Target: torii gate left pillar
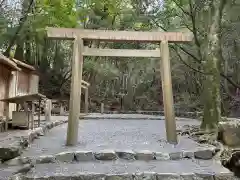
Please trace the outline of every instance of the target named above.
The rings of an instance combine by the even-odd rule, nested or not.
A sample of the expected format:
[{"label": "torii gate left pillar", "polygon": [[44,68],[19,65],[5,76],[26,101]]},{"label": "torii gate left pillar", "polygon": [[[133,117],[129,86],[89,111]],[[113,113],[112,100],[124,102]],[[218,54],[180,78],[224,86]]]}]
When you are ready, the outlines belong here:
[{"label": "torii gate left pillar", "polygon": [[83,40],[77,36],[74,40],[73,52],[72,67],[71,87],[70,97],[70,101],[68,124],[66,145],[68,146],[72,146],[77,144],[78,140],[78,131],[79,119],[80,111],[79,113],[80,108],[81,88],[82,77],[83,61],[82,51],[83,47]]}]

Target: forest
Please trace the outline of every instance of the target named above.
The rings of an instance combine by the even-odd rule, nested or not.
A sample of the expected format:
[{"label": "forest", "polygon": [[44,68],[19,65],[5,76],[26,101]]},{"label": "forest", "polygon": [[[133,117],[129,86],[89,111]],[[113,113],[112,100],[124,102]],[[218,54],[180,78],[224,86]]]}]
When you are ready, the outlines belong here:
[{"label": "forest", "polygon": [[[59,27],[89,29],[116,30],[175,32],[187,32],[192,33],[193,39],[191,43],[177,44],[170,44],[172,79],[175,109],[188,112],[203,111],[203,126],[213,128],[222,116],[239,116],[240,100],[240,46],[240,0],[0,0],[0,50],[6,57],[12,57],[30,64],[37,68],[40,76],[40,92],[53,99],[68,99],[69,95],[71,75],[72,41],[51,40],[46,37],[46,27]],[[113,105],[124,111],[159,111],[163,110],[163,102],[160,71],[160,59],[153,58],[84,57],[83,79],[91,84],[89,90],[90,102],[90,110],[95,113],[100,107],[102,101],[109,110]],[[159,44],[138,43],[123,43],[95,42],[85,41],[85,46],[120,49],[154,49],[159,48]]]}]

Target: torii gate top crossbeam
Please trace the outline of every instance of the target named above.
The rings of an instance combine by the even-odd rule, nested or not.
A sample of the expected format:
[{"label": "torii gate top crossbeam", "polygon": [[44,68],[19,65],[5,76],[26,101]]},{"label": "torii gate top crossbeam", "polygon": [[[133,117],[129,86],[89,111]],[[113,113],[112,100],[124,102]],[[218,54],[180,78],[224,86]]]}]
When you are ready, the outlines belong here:
[{"label": "torii gate top crossbeam", "polygon": [[113,41],[128,41],[149,42],[158,42],[158,43],[162,41],[175,42],[188,42],[192,41],[192,34],[190,33],[174,32],[153,32],[131,31],[117,31],[105,30],[107,31],[101,30],[91,30],[83,29],[61,28],[56,28],[48,27],[47,30],[47,34],[49,38],[62,39],[73,39],[77,36],[85,40],[92,40]]}]

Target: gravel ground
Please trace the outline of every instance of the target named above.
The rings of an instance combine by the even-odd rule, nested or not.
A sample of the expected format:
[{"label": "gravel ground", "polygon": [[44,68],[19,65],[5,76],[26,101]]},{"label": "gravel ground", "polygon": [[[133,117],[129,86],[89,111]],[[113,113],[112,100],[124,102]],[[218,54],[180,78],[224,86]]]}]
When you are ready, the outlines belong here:
[{"label": "gravel ground", "polygon": [[[166,143],[165,139],[165,128],[164,121],[160,120],[100,120],[81,120],[79,123],[79,142],[77,146],[73,147],[66,147],[65,144],[67,128],[67,123],[54,128],[46,135],[34,141],[30,148],[27,149],[23,154],[23,156],[33,156],[45,154],[54,154],[65,151],[88,150],[96,151],[104,149],[123,150],[148,150],[166,152],[177,152],[183,150],[193,150],[202,147],[206,147],[195,142],[186,137],[179,137],[179,141],[178,145],[174,146]],[[198,124],[198,122],[193,120],[192,121],[186,120],[180,120],[176,122],[179,129],[182,125],[191,124]]]},{"label": "gravel ground", "polygon": [[77,164],[43,164],[37,165],[26,175],[29,177],[38,176],[42,177],[45,176],[64,175],[69,176],[78,174],[83,172],[88,174],[92,173],[113,174],[130,173],[145,172],[168,173],[174,173],[178,174],[189,173],[217,174],[222,173],[229,173],[228,170],[220,166],[217,162],[211,161],[198,161],[194,162],[193,160],[182,160],[180,161],[170,161],[160,162],[162,161],[154,162],[135,161],[133,162],[122,161],[110,162],[92,162]]},{"label": "gravel ground", "polygon": [[13,173],[17,171],[20,167],[21,166],[7,167],[0,166],[0,180],[6,180],[11,176],[12,176]]}]

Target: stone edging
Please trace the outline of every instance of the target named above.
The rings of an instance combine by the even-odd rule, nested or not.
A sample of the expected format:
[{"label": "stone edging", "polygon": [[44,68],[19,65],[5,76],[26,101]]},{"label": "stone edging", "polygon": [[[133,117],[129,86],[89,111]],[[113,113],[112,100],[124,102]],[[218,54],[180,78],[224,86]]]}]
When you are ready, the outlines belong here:
[{"label": "stone edging", "polygon": [[55,180],[66,179],[72,179],[76,180],[91,179],[95,180],[99,179],[104,180],[134,180],[140,180],[144,179],[149,180],[168,180],[172,179],[176,180],[191,179],[202,179],[213,180],[211,179],[218,180],[224,180],[228,179],[231,180],[235,180],[239,179],[232,174],[234,173],[228,172],[221,172],[216,174],[206,173],[208,172],[192,173],[166,173],[146,172],[140,172],[136,173],[130,173],[110,174],[90,173],[80,173],[68,175],[64,174],[59,174],[50,176],[46,176],[42,177],[34,176],[35,177],[19,174],[15,175],[11,177],[11,180],[25,180],[23,179],[32,180],[40,179],[42,180],[57,179]]},{"label": "stone edging", "polygon": [[[108,114],[122,114],[120,113],[125,114],[137,114],[154,115],[159,115],[164,116],[164,111],[121,111],[123,112],[119,111],[115,111],[117,112],[111,111],[106,111],[103,113]],[[203,115],[203,112],[193,111],[192,112],[175,110],[175,114],[177,117],[190,118],[197,118]]]},{"label": "stone edging", "polygon": [[121,159],[124,160],[132,160],[130,161],[139,160],[146,161],[157,160],[161,161],[166,160],[180,160],[185,158],[196,159],[202,159],[206,160],[208,159],[212,159],[216,152],[216,148],[209,148],[193,151],[185,151],[170,153],[157,152],[153,152],[148,150],[134,151],[130,150],[124,151],[104,150],[96,152],[91,151],[87,151],[63,152],[53,155],[44,155],[36,157],[18,157],[5,162],[8,166],[14,166],[26,164],[43,164],[47,163],[66,162],[70,163],[75,162],[97,161],[95,160],[102,161],[112,161]]},{"label": "stone edging", "polygon": [[0,147],[0,161],[6,161],[14,158],[21,155],[23,149],[25,149],[33,140],[38,138],[40,136],[44,136],[47,131],[59,125],[63,124],[67,122],[67,120],[58,120],[56,121],[52,121],[45,124],[41,127],[39,127],[29,131],[26,135],[18,136],[12,136],[15,138],[13,142],[14,143],[4,145]]}]

